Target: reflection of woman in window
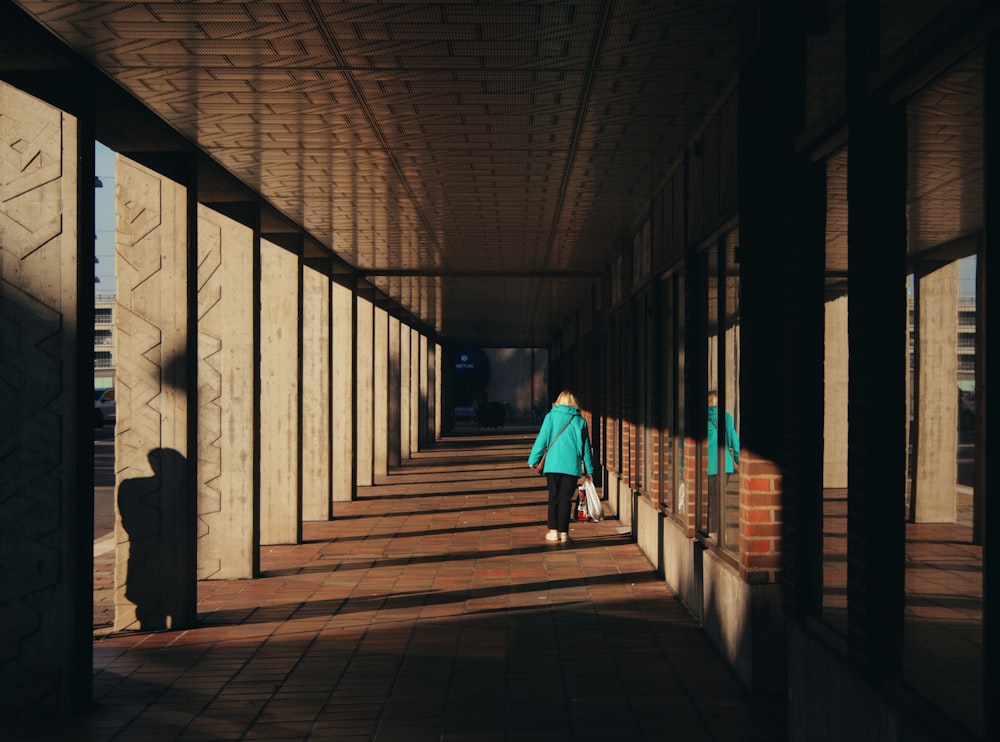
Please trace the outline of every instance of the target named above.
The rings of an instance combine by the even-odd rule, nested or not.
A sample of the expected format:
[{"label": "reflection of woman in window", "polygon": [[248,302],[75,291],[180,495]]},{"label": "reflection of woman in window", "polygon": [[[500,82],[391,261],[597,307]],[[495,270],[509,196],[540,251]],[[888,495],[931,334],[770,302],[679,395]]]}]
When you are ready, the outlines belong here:
[{"label": "reflection of woman in window", "polygon": [[[714,531],[716,527],[714,517],[718,504],[718,421],[718,394],[714,390],[708,392],[708,410],[707,455],[709,529]],[[727,411],[724,416],[726,452],[725,474],[732,474],[738,471],[740,452],[739,438],[736,431],[732,415]]]},{"label": "reflection of woman in window", "polygon": [[[711,390],[708,394],[708,448],[709,452],[708,469],[709,476],[717,475],[718,461],[717,451],[718,443],[718,393]],[[727,410],[725,414],[726,456],[726,473],[731,474],[738,470],[740,451],[739,437],[736,431],[732,415]]]}]

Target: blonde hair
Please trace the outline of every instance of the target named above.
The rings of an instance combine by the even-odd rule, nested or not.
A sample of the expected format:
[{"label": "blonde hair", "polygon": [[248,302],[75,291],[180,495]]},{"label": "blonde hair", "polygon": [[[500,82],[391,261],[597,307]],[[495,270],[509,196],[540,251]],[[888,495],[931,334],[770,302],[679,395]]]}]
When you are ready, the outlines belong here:
[{"label": "blonde hair", "polygon": [[565,405],[579,408],[579,403],[573,393],[567,390],[562,390],[553,404],[553,406],[560,405]]}]

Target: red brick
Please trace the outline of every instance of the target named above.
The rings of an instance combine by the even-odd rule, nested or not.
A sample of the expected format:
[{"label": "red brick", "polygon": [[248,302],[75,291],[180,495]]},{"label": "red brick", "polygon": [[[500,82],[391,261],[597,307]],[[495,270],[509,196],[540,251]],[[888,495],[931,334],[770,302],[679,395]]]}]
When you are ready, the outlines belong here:
[{"label": "red brick", "polygon": [[744,516],[744,520],[751,523],[771,523],[775,522],[773,515],[773,511],[769,509],[750,509],[745,511]]},{"label": "red brick", "polygon": [[748,477],[744,479],[746,489],[751,492],[771,492],[775,491],[775,480],[773,478],[759,477]]},{"label": "red brick", "polygon": [[781,538],[782,524],[774,523],[750,523],[745,526],[744,531],[747,538]]}]

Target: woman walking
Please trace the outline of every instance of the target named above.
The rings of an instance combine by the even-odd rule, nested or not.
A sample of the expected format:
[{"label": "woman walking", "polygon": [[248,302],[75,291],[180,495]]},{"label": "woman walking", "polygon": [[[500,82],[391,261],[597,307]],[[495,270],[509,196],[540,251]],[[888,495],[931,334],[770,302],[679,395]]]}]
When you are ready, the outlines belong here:
[{"label": "woman walking", "polygon": [[592,480],[593,472],[592,452],[587,424],[579,410],[579,403],[570,391],[564,390],[559,394],[552,407],[545,417],[528,458],[528,466],[535,467],[541,462],[548,486],[548,530],[544,538],[546,542],[567,542],[572,497],[581,474]]}]

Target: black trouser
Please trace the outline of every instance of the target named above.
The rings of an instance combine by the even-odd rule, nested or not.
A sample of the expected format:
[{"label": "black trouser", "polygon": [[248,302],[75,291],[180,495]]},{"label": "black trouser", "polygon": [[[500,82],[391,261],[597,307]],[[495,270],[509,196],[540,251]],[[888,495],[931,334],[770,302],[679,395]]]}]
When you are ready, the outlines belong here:
[{"label": "black trouser", "polygon": [[568,530],[572,500],[579,477],[573,475],[554,473],[546,473],[549,493],[547,525],[549,529],[564,533]]}]

